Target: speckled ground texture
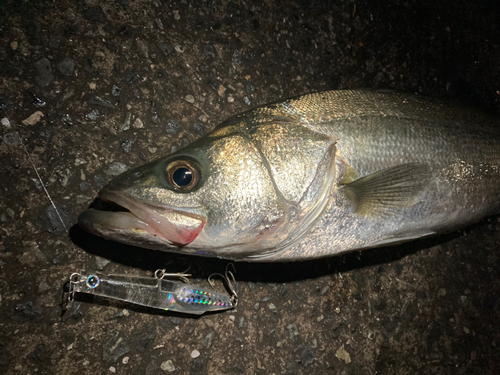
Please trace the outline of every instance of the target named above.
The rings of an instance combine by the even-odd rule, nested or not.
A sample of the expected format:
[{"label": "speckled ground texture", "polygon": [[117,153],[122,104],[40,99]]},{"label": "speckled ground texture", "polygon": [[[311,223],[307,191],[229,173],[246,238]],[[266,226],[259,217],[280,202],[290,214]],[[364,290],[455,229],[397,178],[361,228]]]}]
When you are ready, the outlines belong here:
[{"label": "speckled ground texture", "polygon": [[[276,1],[180,0],[56,1],[2,0],[0,4],[0,159],[0,373],[5,374],[427,374],[495,374],[500,370],[500,274],[500,217],[488,218],[470,228],[434,239],[311,262],[287,264],[236,264],[240,302],[235,310],[194,318],[101,301],[83,302],[81,312],[63,322],[60,317],[63,286],[72,272],[82,269],[99,269],[103,272],[149,275],[159,267],[181,272],[182,265],[168,265],[176,256],[122,245],[92,237],[75,226],[77,215],[91,203],[100,187],[122,170],[152,160],[197,139],[224,119],[256,106],[305,93],[327,89],[366,88],[390,89],[459,101],[500,115],[500,21],[498,1],[392,1],[390,6],[368,1]],[[208,274],[223,271],[226,262],[193,258],[194,282],[207,286]],[[15,133],[16,128],[70,231],[68,236],[51,210],[50,203]]]}]

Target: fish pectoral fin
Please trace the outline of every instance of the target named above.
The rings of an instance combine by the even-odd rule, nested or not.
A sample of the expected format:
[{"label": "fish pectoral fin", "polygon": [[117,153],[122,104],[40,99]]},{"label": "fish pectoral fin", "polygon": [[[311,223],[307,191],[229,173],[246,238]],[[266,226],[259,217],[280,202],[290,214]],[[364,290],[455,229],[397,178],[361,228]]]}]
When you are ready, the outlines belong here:
[{"label": "fish pectoral fin", "polygon": [[386,216],[390,214],[392,210],[412,207],[419,202],[421,196],[427,188],[431,175],[429,166],[422,163],[408,163],[385,169],[363,177],[358,179],[343,186],[342,188],[346,196],[352,203],[354,207],[354,212],[364,216]]}]

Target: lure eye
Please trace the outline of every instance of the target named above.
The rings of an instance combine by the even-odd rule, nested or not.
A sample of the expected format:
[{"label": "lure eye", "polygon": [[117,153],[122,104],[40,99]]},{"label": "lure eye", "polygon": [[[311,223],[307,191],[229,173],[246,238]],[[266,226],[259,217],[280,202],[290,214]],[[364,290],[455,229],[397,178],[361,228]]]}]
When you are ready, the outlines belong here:
[{"label": "lure eye", "polygon": [[199,167],[193,162],[185,160],[176,160],[169,164],[166,169],[167,175],[167,179],[170,184],[179,190],[188,191],[192,189],[197,186],[201,179],[201,175]]}]

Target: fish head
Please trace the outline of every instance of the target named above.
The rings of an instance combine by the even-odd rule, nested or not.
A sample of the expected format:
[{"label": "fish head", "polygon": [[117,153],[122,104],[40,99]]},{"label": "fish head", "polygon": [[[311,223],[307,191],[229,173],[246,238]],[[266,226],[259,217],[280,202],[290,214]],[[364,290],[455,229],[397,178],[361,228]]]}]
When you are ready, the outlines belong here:
[{"label": "fish head", "polygon": [[262,256],[280,251],[300,237],[317,221],[327,204],[335,171],[335,142],[330,138],[297,125],[271,122],[250,126],[244,122],[220,128],[175,153],[126,172],[113,180],[99,192],[102,201],[115,203],[121,209],[113,211],[90,209],[80,215],[78,224],[88,231],[113,240],[153,249],[240,260]]}]

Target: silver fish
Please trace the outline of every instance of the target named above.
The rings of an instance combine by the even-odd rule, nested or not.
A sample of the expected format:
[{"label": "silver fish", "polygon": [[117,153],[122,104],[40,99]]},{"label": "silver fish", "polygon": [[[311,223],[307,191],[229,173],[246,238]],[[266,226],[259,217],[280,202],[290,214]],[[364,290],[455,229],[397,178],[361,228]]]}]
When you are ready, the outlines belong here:
[{"label": "silver fish", "polygon": [[329,91],[306,95],[277,104],[260,107],[225,121],[211,133],[177,152],[120,175],[98,193],[101,201],[114,203],[125,209],[117,212],[91,209],[80,214],[79,224],[88,231],[110,239],[147,248],[243,261],[294,261],[329,256],[355,250],[399,243],[456,229],[490,215],[500,212],[500,127],[498,122],[482,114],[399,93],[364,91]]}]

